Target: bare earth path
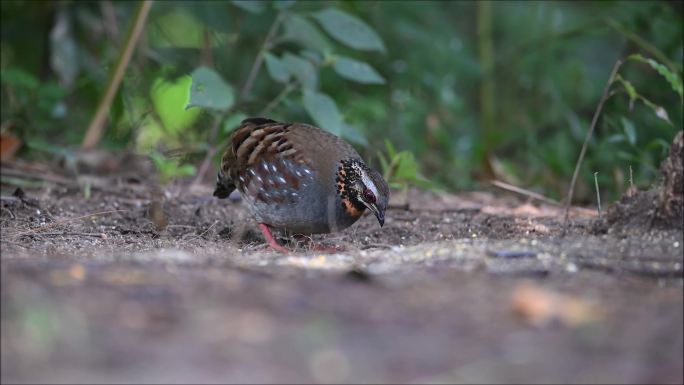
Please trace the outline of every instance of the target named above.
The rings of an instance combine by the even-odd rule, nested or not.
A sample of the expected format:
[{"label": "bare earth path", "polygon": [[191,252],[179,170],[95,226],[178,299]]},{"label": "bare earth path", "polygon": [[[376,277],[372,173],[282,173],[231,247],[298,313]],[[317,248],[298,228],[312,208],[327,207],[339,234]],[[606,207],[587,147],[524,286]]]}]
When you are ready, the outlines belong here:
[{"label": "bare earth path", "polygon": [[683,327],[682,230],[643,229],[619,233],[597,229],[593,211],[575,209],[569,229],[562,231],[560,210],[481,192],[454,196],[411,191],[410,210],[392,209],[382,230],[370,216],[343,233],[315,238],[346,246],[346,251],[332,256],[308,252],[306,245],[289,245],[297,251],[286,257],[269,251],[240,203],[211,199],[209,186],[191,191],[169,188],[158,218],[150,212],[151,191],[143,185],[112,180],[108,189],[94,187],[87,200],[80,189],[61,187],[26,190],[25,198],[11,198],[3,191],[1,222],[2,382],[356,382],[489,382],[546,383],[551,382],[682,383]]}]

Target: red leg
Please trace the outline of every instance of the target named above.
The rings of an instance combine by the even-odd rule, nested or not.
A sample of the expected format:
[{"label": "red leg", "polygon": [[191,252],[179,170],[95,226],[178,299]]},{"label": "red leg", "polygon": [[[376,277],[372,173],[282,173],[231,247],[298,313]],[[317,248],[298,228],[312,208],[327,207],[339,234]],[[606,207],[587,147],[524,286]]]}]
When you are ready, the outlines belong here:
[{"label": "red leg", "polygon": [[289,250],[283,246],[278,243],[274,238],[267,224],[261,223],[260,222],[259,227],[263,234],[266,239],[266,240],[271,247],[276,250],[283,253],[289,253]]}]

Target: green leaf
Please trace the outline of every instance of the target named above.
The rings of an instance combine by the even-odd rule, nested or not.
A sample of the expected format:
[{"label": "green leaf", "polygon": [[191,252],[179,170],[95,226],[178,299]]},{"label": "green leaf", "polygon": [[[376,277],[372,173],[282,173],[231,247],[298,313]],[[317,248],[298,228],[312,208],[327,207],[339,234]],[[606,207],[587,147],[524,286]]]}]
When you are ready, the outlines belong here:
[{"label": "green leaf", "polygon": [[632,83],[625,79],[620,75],[618,74],[616,77],[615,81],[620,82],[623,86],[628,95],[630,100],[629,106],[630,112],[633,108],[635,102],[639,96],[635,88],[632,84]]},{"label": "green leaf", "polygon": [[222,125],[222,129],[223,133],[227,134],[233,131],[243,120],[247,118],[247,115],[241,112],[236,113],[232,114],[225,119]]},{"label": "green leaf", "polygon": [[194,165],[190,164],[184,164],[177,169],[177,175],[180,176],[191,176],[195,174],[196,172],[196,168]]},{"label": "green leaf", "polygon": [[656,71],[667,80],[671,87],[680,97],[680,98],[684,98],[684,92],[682,82],[678,75],[672,72],[664,65],[659,63],[655,60],[650,58],[645,58],[639,54],[633,54],[628,57],[629,61],[630,60],[636,61],[648,64],[652,68]]},{"label": "green leaf", "polygon": [[322,54],[317,51],[306,49],[299,52],[299,55],[307,60],[309,60],[315,66],[322,66],[324,62],[324,58]]},{"label": "green leaf", "polygon": [[148,28],[148,36],[152,47],[159,48],[166,48],[170,47],[181,48],[202,48],[204,43],[203,31],[205,26],[190,13],[178,7],[172,11],[162,15],[152,22]]},{"label": "green leaf", "polygon": [[316,124],[327,131],[339,136],[342,131],[343,123],[341,115],[333,99],[323,93],[319,93],[311,90],[305,89],[303,93],[303,103],[305,108],[308,113],[316,123]]},{"label": "green leaf", "polygon": [[338,56],[334,63],[334,70],[341,76],[345,78],[359,83],[368,84],[384,84],[385,82],[384,78],[377,73],[376,70],[366,63],[342,56]]},{"label": "green leaf", "polygon": [[297,2],[294,0],[274,0],[273,3],[274,8],[278,10],[284,10],[289,8]]},{"label": "green leaf", "polygon": [[198,67],[192,74],[192,84],[190,90],[190,100],[185,109],[193,107],[198,107],[216,110],[228,110],[234,103],[234,92],[232,87],[222,79],[222,77],[215,71],[206,67]]},{"label": "green leaf", "polygon": [[354,126],[342,122],[342,129],[341,136],[345,139],[357,144],[361,145],[365,147],[370,146],[365,136],[359,129]]},{"label": "green leaf", "polygon": [[622,150],[618,150],[616,153],[617,157],[625,161],[633,161],[637,160],[638,157],[634,154]]},{"label": "green leaf", "polygon": [[625,117],[621,117],[621,119],[623,130],[628,141],[631,145],[635,145],[636,143],[636,130],[633,123]]},{"label": "green leaf", "polygon": [[397,152],[394,146],[389,139],[385,139],[385,145],[390,159],[395,157],[397,153]]},{"label": "green leaf", "polygon": [[360,50],[372,50],[381,52],[385,52],[385,46],[381,39],[373,29],[360,19],[347,13],[335,8],[327,8],[312,15],[319,23],[325,31],[338,41],[352,48]]},{"label": "green leaf", "polygon": [[155,110],[161,121],[164,128],[170,133],[175,135],[195,123],[198,118],[201,111],[197,110],[187,110],[183,108],[188,104],[189,96],[189,91],[192,81],[191,76],[183,76],[174,82],[165,80],[162,76],[156,79],[151,88],[150,94]]},{"label": "green leaf", "polygon": [[317,71],[311,62],[300,57],[289,53],[285,53],[282,58],[282,62],[291,74],[300,81],[304,88],[311,89],[315,89],[317,84]]},{"label": "green leaf", "polygon": [[272,79],[278,82],[282,83],[286,83],[290,78],[290,73],[287,68],[281,60],[276,56],[268,52],[267,51],[264,55],[267,71]]},{"label": "green leaf", "polygon": [[31,90],[38,88],[40,84],[40,82],[37,77],[21,68],[15,67],[11,67],[2,71],[0,78],[3,84],[8,84],[14,87],[25,88]]},{"label": "green leaf", "polygon": [[239,8],[251,13],[258,14],[264,11],[266,7],[266,1],[250,0],[234,0],[230,2]]},{"label": "green leaf", "polygon": [[331,44],[328,39],[324,36],[316,26],[316,25],[307,19],[297,14],[289,14],[283,24],[284,32],[282,38],[285,41],[291,41],[308,48],[321,52],[326,52],[331,51]]}]

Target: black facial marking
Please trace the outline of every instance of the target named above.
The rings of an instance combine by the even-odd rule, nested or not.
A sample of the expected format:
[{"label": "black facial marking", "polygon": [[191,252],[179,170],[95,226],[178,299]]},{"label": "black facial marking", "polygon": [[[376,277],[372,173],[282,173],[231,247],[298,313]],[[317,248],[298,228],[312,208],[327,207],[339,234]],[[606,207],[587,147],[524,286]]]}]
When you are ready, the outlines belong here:
[{"label": "black facial marking", "polygon": [[355,186],[360,183],[361,177],[358,170],[365,167],[358,159],[346,159],[341,161],[338,171],[338,174],[336,179],[337,185],[337,190],[343,200],[349,200],[355,208],[362,211],[366,208],[365,204],[359,200],[358,194],[355,189]]}]

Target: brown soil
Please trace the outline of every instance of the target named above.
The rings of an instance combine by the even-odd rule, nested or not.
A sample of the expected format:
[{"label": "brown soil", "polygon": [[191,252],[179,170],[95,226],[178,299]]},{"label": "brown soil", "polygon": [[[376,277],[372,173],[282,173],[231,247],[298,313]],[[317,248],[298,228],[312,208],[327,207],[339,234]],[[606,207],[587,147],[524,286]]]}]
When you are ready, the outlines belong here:
[{"label": "brown soil", "polygon": [[[160,191],[137,180],[120,175],[74,179],[64,176],[38,188],[25,188],[13,196],[14,186],[3,184],[1,223],[2,269],[2,382],[499,382],[682,383],[684,337],[682,228],[646,225],[641,221],[597,222],[595,211],[576,208],[565,226],[561,209],[489,192],[452,195],[411,190],[405,201],[396,191],[383,229],[371,215],[343,233],[313,237],[317,241],[345,246],[346,251],[335,254],[311,253],[308,245],[288,242],[294,253],[282,256],[269,250],[241,202],[213,199],[210,185],[193,188],[171,185]],[[643,202],[651,202],[655,196],[643,195]]]}]

